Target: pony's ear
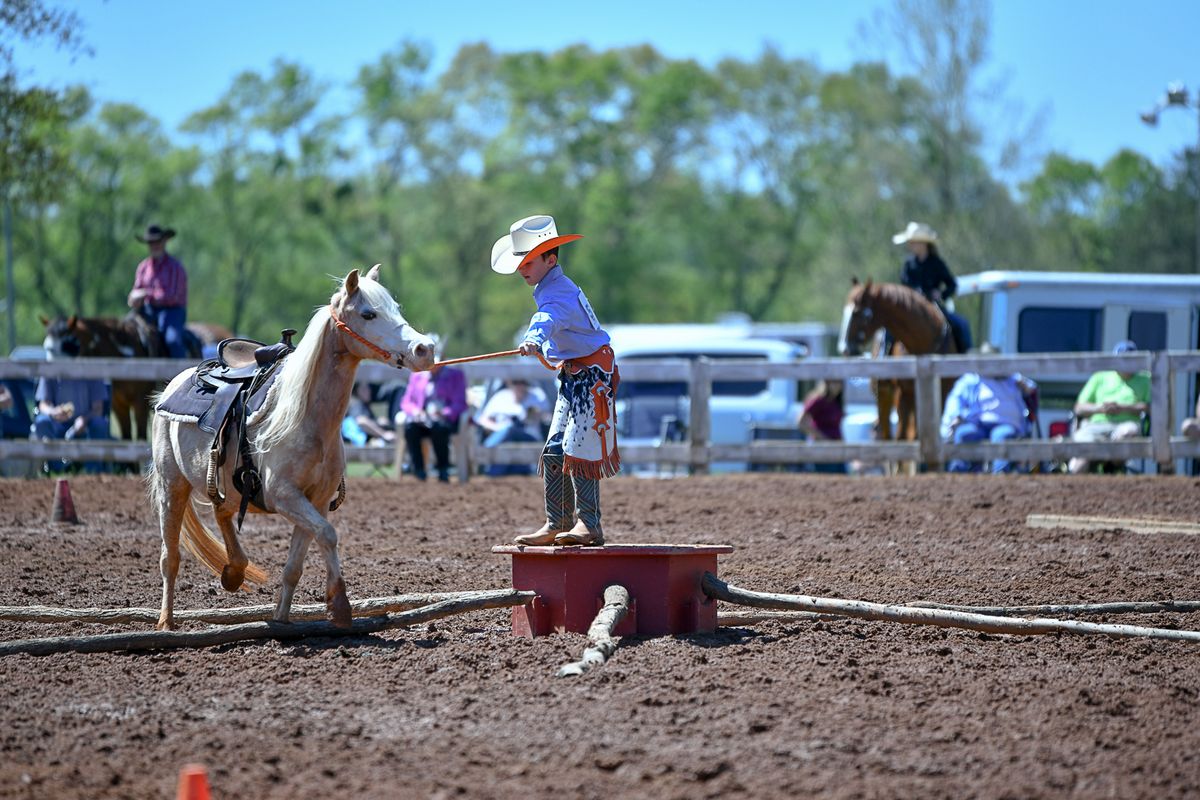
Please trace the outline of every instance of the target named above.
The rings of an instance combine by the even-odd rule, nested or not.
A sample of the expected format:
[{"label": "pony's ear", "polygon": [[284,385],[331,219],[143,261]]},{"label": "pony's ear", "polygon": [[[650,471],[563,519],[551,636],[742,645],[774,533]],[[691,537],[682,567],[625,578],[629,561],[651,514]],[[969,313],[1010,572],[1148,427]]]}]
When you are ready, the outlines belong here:
[{"label": "pony's ear", "polygon": [[380,264],[376,264],[371,267],[369,271],[366,273],[365,278],[378,282],[379,280],[379,272]]},{"label": "pony's ear", "polygon": [[871,278],[868,278],[864,286],[864,291],[869,291],[872,286],[873,282]]},{"label": "pony's ear", "polygon": [[50,321],[44,314],[40,314],[38,318],[44,327],[48,327],[50,322]]},{"label": "pony's ear", "polygon": [[67,321],[67,328],[72,329],[76,326],[77,320],[76,315],[71,315]]},{"label": "pony's ear", "polygon": [[344,281],[343,288],[347,298],[358,290],[359,278],[359,273],[358,269],[354,269],[349,272]]},{"label": "pony's ear", "polygon": [[852,275],[851,278],[851,282],[852,286],[857,286],[859,285],[859,281],[856,275]]}]

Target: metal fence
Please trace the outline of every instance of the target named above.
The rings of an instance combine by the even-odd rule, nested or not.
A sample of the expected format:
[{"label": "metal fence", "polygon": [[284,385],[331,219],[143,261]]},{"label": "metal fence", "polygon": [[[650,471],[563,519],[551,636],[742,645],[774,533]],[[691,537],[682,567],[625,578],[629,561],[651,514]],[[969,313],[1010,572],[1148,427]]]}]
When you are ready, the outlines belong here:
[{"label": "metal fence", "polygon": [[[1189,374],[1200,371],[1200,351],[1111,354],[1104,353],[923,356],[871,360],[838,358],[805,360],[792,363],[696,359],[632,360],[619,364],[623,380],[685,382],[691,399],[686,441],[638,445],[621,443],[622,462],[673,465],[701,474],[714,462],[741,462],[764,465],[844,462],[913,461],[936,467],[955,457],[976,462],[997,459],[1037,462],[1078,457],[1107,460],[1147,459],[1166,469],[1177,459],[1200,457],[1200,442],[1172,434],[1178,425],[1170,388]],[[1022,440],[955,445],[940,440],[941,381],[971,372],[1073,375],[1083,379],[1095,371],[1110,369],[1150,372],[1152,385],[1149,436],[1116,442],[1076,442],[1069,440]],[[713,381],[811,380],[815,379],[888,378],[913,380],[916,391],[916,410],[919,438],[916,442],[861,442],[757,441],[740,444],[711,443],[710,401]],[[79,359],[69,361],[37,362],[0,360],[0,378],[81,378],[167,381],[181,371],[180,361],[165,359]],[[148,442],[4,440],[0,442],[0,459],[57,459],[144,462],[151,456]],[[466,429],[454,438],[454,459],[460,480],[467,480],[477,467],[492,464],[526,464],[536,462],[541,443],[509,444],[486,449]],[[547,370],[531,360],[476,362],[462,366],[469,381],[520,378],[545,381]],[[399,467],[404,457],[402,444],[395,447],[346,447],[348,461]],[[397,371],[379,363],[363,362],[358,379],[378,384],[397,379]],[[1191,409],[1179,409],[1181,418]]]}]

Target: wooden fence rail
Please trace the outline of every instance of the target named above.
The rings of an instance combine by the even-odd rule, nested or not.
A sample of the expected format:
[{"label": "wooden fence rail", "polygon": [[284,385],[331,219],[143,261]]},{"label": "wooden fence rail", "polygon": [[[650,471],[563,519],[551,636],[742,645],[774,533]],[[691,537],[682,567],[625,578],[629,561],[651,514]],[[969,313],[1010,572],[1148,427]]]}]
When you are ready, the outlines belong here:
[{"label": "wooden fence rail", "polygon": [[[1200,351],[1160,351],[1114,355],[1103,353],[925,356],[874,360],[835,358],[782,362],[695,359],[629,360],[619,365],[625,381],[686,382],[690,399],[687,441],[621,445],[623,462],[669,465],[704,473],[712,463],[730,461],[757,464],[831,463],[858,460],[870,462],[905,460],[920,461],[935,467],[950,459],[1046,461],[1078,456],[1093,459],[1149,459],[1164,467],[1179,459],[1200,457],[1200,442],[1171,435],[1188,409],[1173,409],[1171,388],[1189,373],[1200,372]],[[1102,369],[1151,372],[1152,387],[1149,436],[1120,442],[1085,442],[1032,440],[954,445],[940,440],[941,381],[974,371],[1085,377]],[[710,406],[713,381],[807,380],[893,377],[915,381],[919,440],[915,442],[862,442],[757,441],[739,444],[712,444]],[[170,359],[79,359],[67,361],[35,362],[0,359],[0,378],[70,377],[74,378],[168,380],[188,364]],[[150,456],[146,442],[4,440],[0,442],[0,459],[55,459],[145,462]],[[511,444],[487,449],[466,432],[453,438],[460,480],[466,480],[478,465],[534,463],[540,453],[541,443]],[[544,382],[551,374],[531,358],[463,364],[469,382],[519,378]],[[403,458],[403,444],[398,447],[346,447],[348,461],[398,467]],[[367,361],[360,367],[359,379],[381,384],[402,377],[394,368]]]}]

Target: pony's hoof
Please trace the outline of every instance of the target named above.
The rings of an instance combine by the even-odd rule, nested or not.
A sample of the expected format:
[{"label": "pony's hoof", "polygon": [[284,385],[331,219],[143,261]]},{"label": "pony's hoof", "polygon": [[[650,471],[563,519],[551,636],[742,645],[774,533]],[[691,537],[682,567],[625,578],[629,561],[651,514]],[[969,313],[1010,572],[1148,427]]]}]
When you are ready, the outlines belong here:
[{"label": "pony's hoof", "polygon": [[159,631],[171,631],[176,629],[172,619],[168,618],[160,617],[154,628]]},{"label": "pony's hoof", "polygon": [[243,584],[245,573],[244,569],[233,570],[228,564],[223,567],[221,578],[221,583],[224,589],[229,592],[237,591]]},{"label": "pony's hoof", "polygon": [[347,629],[352,627],[352,613],[343,582],[339,579],[335,588],[327,599],[327,610],[332,623],[339,628]]}]

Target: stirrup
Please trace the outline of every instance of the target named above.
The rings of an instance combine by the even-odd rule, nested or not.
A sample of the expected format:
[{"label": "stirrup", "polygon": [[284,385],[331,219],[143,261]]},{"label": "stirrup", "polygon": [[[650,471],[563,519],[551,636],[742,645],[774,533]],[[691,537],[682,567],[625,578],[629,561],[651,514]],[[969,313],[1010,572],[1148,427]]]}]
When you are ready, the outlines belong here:
[{"label": "stirrup", "polygon": [[215,507],[222,505],[225,500],[225,496],[221,491],[218,481],[219,475],[219,468],[218,464],[219,454],[219,449],[215,447],[210,450],[209,463],[206,478],[206,492]]}]

